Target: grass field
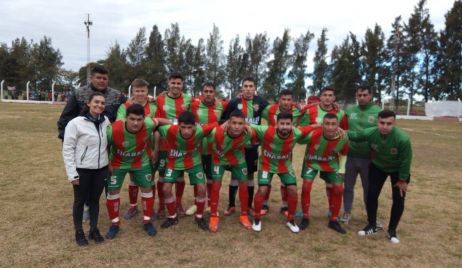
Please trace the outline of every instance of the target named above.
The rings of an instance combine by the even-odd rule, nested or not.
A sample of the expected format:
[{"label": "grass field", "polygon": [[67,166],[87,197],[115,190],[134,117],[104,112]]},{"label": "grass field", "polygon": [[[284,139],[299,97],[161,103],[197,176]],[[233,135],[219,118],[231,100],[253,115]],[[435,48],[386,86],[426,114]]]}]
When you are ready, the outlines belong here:
[{"label": "grass field", "polygon": [[[61,142],[57,138],[56,122],[63,106],[0,103],[0,238],[0,267],[85,267],[118,266],[145,267],[149,266],[226,267],[451,267],[462,267],[462,214],[461,195],[462,125],[457,123],[414,121],[399,121],[399,125],[411,135],[414,152],[412,179],[407,198],[406,208],[398,230],[402,244],[395,245],[389,244],[384,231],[373,237],[363,238],[357,236],[357,231],[365,226],[365,213],[361,198],[361,185],[358,181],[352,221],[346,227],[349,234],[342,236],[327,228],[327,203],[323,183],[320,179],[316,179],[313,192],[311,225],[307,230],[294,235],[285,227],[283,218],[278,212],[280,196],[279,191],[273,191],[271,198],[271,211],[263,220],[263,230],[260,234],[245,230],[238,225],[238,215],[221,218],[221,232],[214,234],[201,231],[193,223],[193,217],[181,218],[179,225],[167,230],[159,230],[158,235],[153,238],[146,236],[141,227],[141,217],[122,222],[120,235],[115,239],[97,246],[92,243],[88,247],[80,248],[75,245],[71,211],[73,196],[71,185],[66,180],[61,154]],[[378,220],[387,226],[391,202],[390,187],[387,182],[381,195]],[[109,224],[103,198],[102,197],[99,227],[104,234]],[[294,166],[299,175],[303,148],[295,147]],[[227,176],[221,194],[221,212],[227,203]],[[186,187],[185,207],[192,203],[192,187]],[[122,211],[126,210],[128,197],[125,189],[122,193]],[[274,184],[273,189],[278,189],[279,182]]]}]

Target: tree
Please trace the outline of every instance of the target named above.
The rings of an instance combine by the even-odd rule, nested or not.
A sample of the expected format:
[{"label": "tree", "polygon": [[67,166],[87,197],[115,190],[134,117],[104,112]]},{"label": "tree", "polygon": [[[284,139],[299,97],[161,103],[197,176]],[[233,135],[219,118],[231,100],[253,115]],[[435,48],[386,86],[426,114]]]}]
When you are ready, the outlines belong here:
[{"label": "tree", "polygon": [[265,61],[268,56],[269,48],[269,40],[265,32],[264,33],[256,34],[253,38],[249,35],[246,39],[246,51],[244,55],[242,60],[243,64],[246,68],[246,76],[250,76],[254,78],[256,82],[256,87],[258,89],[262,80],[264,80],[265,74]]},{"label": "tree", "polygon": [[31,65],[34,66],[34,81],[37,88],[50,90],[52,82],[58,77],[59,71],[61,66],[63,65],[61,52],[57,49],[53,48],[51,38],[44,36],[42,40],[38,44],[34,44],[31,51]]},{"label": "tree", "polygon": [[133,78],[130,73],[130,68],[129,64],[127,60],[126,52],[121,49],[120,45],[116,42],[108,51],[106,59],[102,62],[104,66],[108,69],[109,73],[109,85],[117,89],[128,93],[128,88]]},{"label": "tree", "polygon": [[317,49],[315,55],[313,59],[314,67],[313,73],[311,75],[314,84],[310,88],[311,94],[316,94],[324,87],[328,84],[327,78],[328,66],[326,59],[327,51],[327,47],[326,43],[328,40],[326,36],[327,30],[326,28],[323,28],[320,36],[317,42]]},{"label": "tree", "polygon": [[193,62],[193,73],[192,73],[194,78],[192,90],[194,95],[198,95],[198,93],[202,90],[202,86],[205,81],[205,69],[206,61],[205,63],[206,58],[204,41],[201,37],[201,39],[199,39],[197,45],[194,49]]},{"label": "tree", "polygon": [[405,65],[403,64],[405,51],[404,50],[405,47],[404,40],[403,26],[401,20],[401,16],[397,16],[392,26],[392,31],[387,43],[387,51],[388,59],[392,71],[389,77],[386,78],[390,81],[390,90],[387,91],[387,93],[391,93],[394,98],[394,107],[396,108],[398,104],[398,101],[401,96],[400,87],[401,76],[405,70]]},{"label": "tree", "polygon": [[206,58],[205,72],[206,80],[214,83],[218,89],[224,83],[225,79],[224,55],[223,52],[223,42],[220,35],[218,27],[214,24],[212,31],[209,35],[209,38],[207,39],[206,50],[207,57]]},{"label": "tree", "polygon": [[154,25],[150,34],[149,38],[149,42],[147,46],[146,45],[145,56],[146,80],[153,86],[157,88],[157,92],[159,93],[167,87],[166,82],[166,76],[167,76],[164,43],[162,36],[157,26],[158,25]]},{"label": "tree", "polygon": [[230,92],[230,96],[235,96],[240,87],[241,82],[245,75],[245,71],[246,61],[244,61],[244,50],[240,43],[239,36],[237,36],[231,40],[229,47],[226,64],[226,84]]},{"label": "tree", "polygon": [[31,63],[31,49],[32,41],[30,45],[24,37],[20,39],[18,38],[11,42],[11,44],[6,62],[5,68],[3,72],[7,85],[16,86],[18,89],[25,88],[25,82],[34,79],[34,72],[33,65],[29,63]]},{"label": "tree", "polygon": [[307,69],[306,61],[310,43],[313,38],[314,38],[314,34],[309,31],[307,31],[305,35],[300,35],[300,37],[295,40],[294,45],[294,52],[292,56],[292,67],[288,74],[288,78],[292,81],[286,85],[293,91],[296,100],[302,100],[306,98],[306,94],[305,79],[307,78],[306,67]]},{"label": "tree", "polygon": [[131,40],[125,53],[127,61],[129,65],[129,76],[130,80],[137,78],[146,78],[145,58],[146,56],[146,32],[144,27],[141,27],[133,39]]},{"label": "tree", "polygon": [[285,78],[288,66],[289,60],[288,50],[290,39],[289,34],[289,30],[285,29],[282,38],[276,38],[273,43],[272,54],[273,52],[273,59],[268,62],[267,66],[268,72],[265,80],[263,84],[263,88],[264,96],[276,98],[281,90],[285,83]]},{"label": "tree", "polygon": [[183,57],[182,45],[185,39],[181,37],[180,32],[179,26],[176,22],[175,24],[171,24],[171,28],[166,30],[165,34],[166,56],[167,70],[169,73],[174,72],[178,72],[181,70]]}]

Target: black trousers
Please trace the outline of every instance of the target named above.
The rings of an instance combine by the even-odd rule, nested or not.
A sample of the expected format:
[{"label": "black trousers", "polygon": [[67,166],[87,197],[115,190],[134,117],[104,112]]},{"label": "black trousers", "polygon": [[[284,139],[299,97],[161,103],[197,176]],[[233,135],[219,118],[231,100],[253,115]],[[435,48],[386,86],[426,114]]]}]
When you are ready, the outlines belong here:
[{"label": "black trousers", "polygon": [[[376,226],[378,204],[378,200],[383,186],[388,176],[390,176],[390,180],[392,189],[392,197],[393,201],[391,211],[390,219],[388,229],[390,231],[396,231],[399,222],[404,210],[405,196],[405,192],[401,197],[400,192],[398,187],[394,185],[398,182],[399,178],[399,172],[388,173],[381,170],[376,166],[372,162],[369,166],[369,180],[367,200],[367,205],[366,203],[368,219],[369,224]],[[408,178],[408,184],[410,179]]]},{"label": "black trousers", "polygon": [[83,207],[85,203],[89,206],[90,222],[90,228],[93,229],[97,228],[99,212],[99,203],[100,197],[105,186],[109,168],[105,167],[100,169],[77,169],[79,176],[79,185],[73,185],[74,191],[73,218],[75,230],[82,230]]}]

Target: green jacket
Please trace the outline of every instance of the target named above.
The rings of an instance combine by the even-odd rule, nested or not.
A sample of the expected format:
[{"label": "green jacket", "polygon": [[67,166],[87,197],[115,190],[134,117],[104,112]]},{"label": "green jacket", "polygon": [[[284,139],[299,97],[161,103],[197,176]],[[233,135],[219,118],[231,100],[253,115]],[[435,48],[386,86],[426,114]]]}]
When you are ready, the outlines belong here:
[{"label": "green jacket", "polygon": [[[369,104],[364,106],[354,105],[349,107],[344,111],[347,113],[348,123],[348,129],[355,132],[358,132],[371,127],[375,127],[377,123],[377,118],[378,114],[382,109],[376,105],[372,104]],[[367,142],[355,142],[351,141],[348,156],[359,158],[368,159],[370,158],[370,149]]]},{"label": "green jacket", "polygon": [[412,157],[412,150],[410,138],[404,131],[396,127],[387,135],[382,135],[379,131],[377,127],[372,127],[359,132],[348,131],[348,136],[351,141],[366,141],[371,151],[371,160],[378,168],[385,172],[399,172],[399,180],[407,180],[410,175],[410,169]]}]

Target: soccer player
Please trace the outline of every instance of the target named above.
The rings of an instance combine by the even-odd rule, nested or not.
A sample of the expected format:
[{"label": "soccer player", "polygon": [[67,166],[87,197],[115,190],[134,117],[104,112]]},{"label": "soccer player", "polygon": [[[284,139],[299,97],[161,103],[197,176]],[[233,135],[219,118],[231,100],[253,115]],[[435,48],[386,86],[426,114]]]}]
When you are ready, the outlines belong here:
[{"label": "soccer player", "polygon": [[[223,100],[218,100],[216,94],[216,89],[214,84],[210,82],[206,82],[203,86],[200,98],[193,99],[191,106],[191,111],[195,116],[196,121],[201,125],[211,124],[219,121],[223,112],[226,108],[227,102]],[[208,204],[210,207],[210,198],[212,187],[212,156],[207,141],[205,137],[202,146],[202,163],[207,181],[207,194]],[[186,215],[193,215],[198,208],[194,205],[186,211]]]},{"label": "soccer player", "polygon": [[[241,95],[231,100],[222,116],[222,121],[228,120],[232,111],[236,110],[240,110],[246,115],[246,122],[252,124],[261,125],[261,114],[268,104],[266,100],[256,94],[256,81],[251,77],[243,78]],[[258,153],[258,144],[250,145],[245,149],[245,159],[247,164],[248,178],[248,187],[249,199],[248,204],[250,209],[252,207],[252,203],[254,190],[254,173],[257,169]],[[224,213],[226,215],[232,215],[235,211],[235,202],[239,178],[232,178],[229,188],[229,203],[227,208]]]},{"label": "soccer player", "polygon": [[[368,183],[368,173],[370,161],[370,151],[367,142],[355,142],[351,141],[346,164],[345,181],[345,186],[343,198],[344,206],[344,212],[342,216],[339,220],[342,222],[347,223],[351,220],[351,214],[354,196],[354,188],[358,174],[360,175],[362,184],[364,205],[366,204]],[[363,85],[356,90],[356,98],[358,105],[354,105],[347,108],[346,112],[348,120],[348,126],[351,131],[359,132],[367,128],[376,126],[377,122],[377,114],[381,111],[380,107],[371,103],[372,93],[370,87]]]},{"label": "soccer player", "polygon": [[112,126],[108,128],[107,135],[111,161],[110,163],[111,175],[108,183],[107,207],[111,225],[106,235],[107,239],[113,239],[119,231],[120,219],[119,220],[120,197],[120,191],[126,174],[130,172],[133,176],[134,183],[141,188],[141,192],[143,208],[143,227],[149,236],[155,236],[156,230],[151,222],[151,218],[154,206],[154,197],[152,191],[152,179],[150,161],[151,149],[150,144],[155,127],[161,122],[169,124],[168,120],[163,121],[144,116],[144,107],[138,104],[133,104],[127,110],[125,120],[119,120],[114,122]]},{"label": "soccer player", "polygon": [[239,178],[239,198],[241,208],[239,222],[247,229],[251,229],[251,223],[248,217],[248,209],[247,164],[245,163],[244,150],[246,145],[251,141],[252,135],[251,131],[246,130],[245,114],[241,111],[235,110],[230,115],[229,119],[224,126],[217,126],[208,137],[208,141],[211,146],[212,158],[213,158],[212,173],[213,182],[210,197],[211,216],[209,220],[209,230],[212,232],[217,232],[219,223],[218,210],[219,199],[221,184],[225,170],[229,170],[232,174],[232,178]]},{"label": "soccer player", "polygon": [[300,231],[294,220],[295,213],[297,206],[297,199],[296,178],[291,161],[292,150],[295,144],[307,136],[314,127],[310,126],[298,129],[293,127],[293,115],[287,112],[282,112],[277,115],[277,122],[276,127],[272,126],[263,126],[251,125],[254,137],[262,143],[262,153],[259,158],[258,169],[258,181],[259,187],[254,200],[254,222],[251,229],[258,232],[262,230],[261,215],[261,210],[268,190],[268,186],[271,182],[273,175],[278,175],[286,188],[288,204],[287,226],[292,232],[296,233]]},{"label": "soccer player", "polygon": [[306,106],[301,112],[302,114],[299,121],[299,126],[307,126],[313,124],[321,124],[323,121],[324,115],[328,113],[336,114],[339,122],[339,126],[346,131],[348,128],[348,124],[347,117],[344,111],[336,108],[335,101],[335,90],[330,87],[326,87],[321,90],[320,97],[320,102],[311,104]]},{"label": "soccer player", "polygon": [[190,182],[195,188],[195,202],[197,209],[195,221],[202,230],[208,230],[208,226],[203,216],[206,197],[206,181],[203,170],[201,160],[201,146],[204,137],[208,135],[218,123],[200,126],[196,126],[194,114],[188,111],[181,113],[178,119],[178,125],[163,126],[158,128],[160,135],[167,140],[167,161],[163,187],[164,197],[164,201],[168,211],[168,218],[162,223],[161,228],[168,228],[178,223],[177,208],[177,203],[172,193],[172,184],[176,182],[178,177],[183,175],[184,171],[188,173]]},{"label": "soccer player", "polygon": [[[266,120],[269,126],[276,126],[277,116],[280,112],[287,112],[293,115],[293,122],[297,122],[301,114],[299,109],[293,103],[293,92],[290,90],[282,90],[279,95],[278,103],[275,103],[266,107],[262,113],[262,118]],[[281,213],[287,213],[287,196],[284,185],[282,183],[280,188],[282,200],[281,209]],[[262,215],[266,215],[269,209],[268,201],[271,191],[271,184],[269,184],[267,194],[261,213]]]},{"label": "soccer player", "polygon": [[[129,100],[120,106],[117,112],[117,119],[126,119],[126,114],[127,108],[136,103],[141,105],[144,109],[144,113],[146,117],[153,117],[157,108],[155,104],[149,102],[149,98],[148,94],[149,84],[148,82],[142,79],[135,79],[131,84],[133,95],[132,99]],[[129,208],[124,215],[124,219],[130,219],[138,214],[137,203],[139,187],[134,183],[132,174],[130,172],[130,183],[128,189],[129,198],[130,204]],[[153,139],[151,145],[151,151],[158,150],[158,147],[154,148],[155,146],[155,141],[159,141]],[[156,191],[155,188],[155,184],[153,184],[152,188],[154,195]],[[155,170],[153,166],[152,174],[154,178]]]},{"label": "soccer player", "polygon": [[368,223],[364,229],[357,233],[361,236],[365,236],[374,234],[378,231],[376,219],[377,218],[378,200],[382,188],[388,176],[390,176],[392,189],[392,196],[393,200],[390,219],[388,229],[388,237],[391,243],[396,244],[400,242],[396,232],[397,227],[404,210],[404,206],[407,187],[410,181],[410,169],[412,158],[412,149],[409,136],[402,130],[395,126],[396,122],[396,114],[392,111],[381,111],[378,115],[377,127],[368,128],[360,132],[347,131],[351,140],[358,141],[366,141],[371,149],[372,159],[369,168],[369,181],[366,206],[367,207]]},{"label": "soccer player", "polygon": [[345,167],[348,149],[348,138],[344,135],[339,135],[339,121],[337,115],[330,113],[324,115],[322,127],[317,127],[307,138],[307,145],[303,162],[302,177],[303,181],[301,199],[303,218],[300,224],[300,229],[305,230],[309,224],[309,213],[312,184],[319,171],[321,179],[325,180],[330,213],[328,227],[340,233],[345,234],[345,229],[338,223],[337,219],[341,206],[343,191],[343,186]]},{"label": "soccer player", "polygon": [[[156,97],[156,101],[157,109],[155,114],[157,118],[163,118],[171,120],[175,126],[178,122],[179,115],[184,111],[188,111],[190,109],[191,101],[191,96],[183,94],[183,87],[184,79],[182,75],[178,73],[172,73],[168,79],[168,89],[167,94],[162,94]],[[159,174],[159,178],[157,185],[159,200],[158,217],[164,215],[165,205],[164,206],[163,187],[163,179],[165,176],[165,166],[167,155],[167,141],[161,138],[160,150],[158,156],[158,162],[157,166]],[[176,201],[179,215],[184,215],[184,210],[181,202],[185,186],[185,184],[183,176],[178,176],[176,184]]]}]

